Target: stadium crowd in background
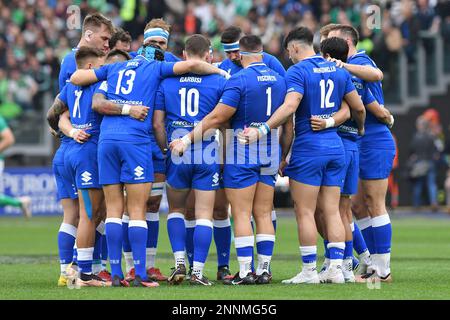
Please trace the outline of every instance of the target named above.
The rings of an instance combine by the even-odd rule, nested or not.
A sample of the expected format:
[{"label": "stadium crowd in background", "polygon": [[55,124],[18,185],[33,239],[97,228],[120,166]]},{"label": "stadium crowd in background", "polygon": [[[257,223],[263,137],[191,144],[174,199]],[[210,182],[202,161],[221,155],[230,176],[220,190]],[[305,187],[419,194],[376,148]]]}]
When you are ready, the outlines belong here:
[{"label": "stadium crowd in background", "polygon": [[[361,38],[359,46],[372,56],[384,74],[385,85],[389,88],[390,74],[395,78],[394,57],[400,50],[404,51],[410,63],[414,63],[420,30],[440,34],[446,39],[450,39],[450,2],[441,0],[354,1],[350,0],[216,0],[156,0],[148,1],[128,0],[124,1],[112,0],[83,1],[61,0],[16,0],[10,1],[0,0],[0,112],[15,130],[14,119],[20,119],[20,115],[38,118],[47,107],[43,105],[43,95],[49,91],[52,97],[59,93],[58,78],[61,60],[77,43],[81,29],[67,29],[67,7],[77,4],[81,14],[80,22],[90,12],[99,11],[111,18],[115,26],[120,26],[129,32],[132,38],[131,49],[136,51],[142,41],[141,31],[151,18],[164,17],[172,25],[169,46],[174,54],[181,56],[185,38],[195,33],[203,33],[211,39],[215,61],[223,60],[224,55],[220,40],[220,36],[224,29],[232,24],[241,27],[244,32],[260,36],[266,52],[273,54],[288,68],[290,62],[282,47],[282,42],[288,31],[299,25],[304,25],[315,31],[315,43],[319,43],[319,27],[329,23],[351,24],[359,30]],[[382,18],[380,28],[371,29],[366,26],[372,4],[380,4]]]},{"label": "stadium crowd in background", "polygon": [[[125,1],[109,0],[87,1],[21,0],[7,1],[1,0],[0,5],[0,84],[0,104],[7,104],[9,110],[0,107],[2,114],[9,118],[17,115],[15,104],[25,111],[40,111],[43,107],[40,101],[43,92],[50,91],[53,97],[58,91],[57,80],[60,60],[78,41],[80,30],[67,30],[67,7],[74,4],[80,6],[82,18],[88,13],[97,10],[110,17],[116,26],[121,26],[130,33],[133,39],[132,50],[137,49],[142,40],[139,36],[146,22],[155,17],[164,17],[172,26],[170,46],[175,54],[181,55],[183,41],[186,36],[201,32],[211,38],[216,60],[222,60],[223,53],[220,43],[220,35],[226,27],[232,24],[241,27],[245,33],[255,34],[261,37],[266,51],[278,57],[286,67],[290,63],[281,46],[284,37],[294,26],[302,24],[315,31],[316,43],[320,26],[330,23],[348,23],[358,28],[361,35],[360,47],[364,49],[375,59],[382,70],[389,71],[390,54],[402,49],[406,52],[409,58],[413,60],[418,38],[418,31],[427,30],[433,33],[441,32],[446,38],[450,38],[450,5],[448,1],[436,0],[432,1],[422,0],[380,1],[382,10],[382,28],[372,30],[366,27],[367,11],[370,4],[378,1],[348,1],[326,0],[321,1],[303,0],[225,0],[209,1],[203,0],[145,1],[129,0]],[[20,92],[29,92],[25,96]]]}]

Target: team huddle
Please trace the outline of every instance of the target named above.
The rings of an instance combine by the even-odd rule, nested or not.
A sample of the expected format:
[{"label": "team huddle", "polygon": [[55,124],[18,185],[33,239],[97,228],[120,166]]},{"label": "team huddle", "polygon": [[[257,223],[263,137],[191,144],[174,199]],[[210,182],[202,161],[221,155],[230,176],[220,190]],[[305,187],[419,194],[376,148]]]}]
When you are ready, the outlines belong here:
[{"label": "team huddle", "polygon": [[[52,163],[64,216],[58,235],[61,271],[58,286],[157,287],[162,280],[177,285],[187,279],[191,285],[213,285],[203,272],[213,237],[217,251],[217,280],[226,285],[270,284],[272,278],[271,261],[275,245],[276,215],[273,204],[276,178],[280,175],[288,176],[297,222],[302,268],[300,273],[282,282],[287,284],[391,281],[390,260],[392,230],[385,204],[387,181],[395,154],[395,147],[390,131],[395,119],[384,106],[381,82],[383,74],[364,51],[357,51],[358,33],[352,26],[335,24],[321,28],[320,54],[313,48],[313,33],[305,27],[294,28],[285,38],[284,46],[294,64],[286,71],[276,58],[264,52],[261,39],[253,35],[243,35],[239,27],[228,27],[220,38],[228,59],[213,65],[211,42],[198,33],[187,38],[182,60],[167,51],[170,26],[161,19],[152,19],[145,28],[142,46],[137,52],[129,52],[131,39],[125,31],[114,28],[110,20],[99,14],[91,14],[84,19],[81,42],[62,61],[60,76],[60,92],[46,115],[53,134],[60,137],[61,143]],[[167,230],[175,262],[167,277],[155,265],[159,230],[159,206],[165,189],[168,202]],[[324,238],[325,260],[321,270],[317,269],[317,232]],[[240,270],[232,276],[229,266],[232,233]],[[122,254],[125,261],[126,272],[122,269]],[[233,219],[233,227],[230,222],[229,210]]]}]

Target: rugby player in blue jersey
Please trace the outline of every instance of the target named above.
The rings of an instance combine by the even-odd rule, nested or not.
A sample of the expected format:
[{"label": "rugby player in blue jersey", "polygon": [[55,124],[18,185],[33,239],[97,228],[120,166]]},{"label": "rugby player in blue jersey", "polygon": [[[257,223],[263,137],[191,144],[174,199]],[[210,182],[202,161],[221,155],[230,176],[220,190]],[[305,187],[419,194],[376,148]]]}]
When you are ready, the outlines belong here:
[{"label": "rugby player in blue jersey", "polygon": [[[378,103],[379,107],[369,111],[367,115],[365,136],[359,140],[360,163],[359,184],[358,193],[353,202],[353,211],[357,219],[372,259],[372,266],[367,267],[367,273],[362,276],[361,281],[365,281],[371,277],[376,277],[385,282],[392,282],[390,271],[390,258],[392,231],[390,220],[385,204],[389,176],[395,155],[395,144],[389,128],[394,122],[388,110],[384,106],[384,100],[380,78],[371,76],[371,74],[381,73],[372,59],[363,51],[357,51],[356,46],[359,40],[359,35],[355,28],[345,25],[337,25],[331,29],[328,36],[335,36],[346,40],[349,46],[349,55],[346,63],[337,63],[362,80],[373,82],[367,82],[368,87]],[[367,74],[367,70],[372,71]]]},{"label": "rugby player in blue jersey", "polygon": [[[193,269],[189,284],[211,285],[212,283],[203,274],[203,270],[207,257],[213,234],[213,214],[216,191],[219,187],[219,153],[215,130],[213,135],[201,142],[192,146],[189,152],[185,152],[182,159],[175,155],[169,155],[167,163],[167,191],[169,206],[169,212],[167,226],[169,237],[175,257],[175,267],[168,279],[169,283],[178,283],[182,281],[186,274],[185,260],[186,232],[184,217],[186,209],[186,201],[191,190],[195,192],[195,228],[193,234]],[[227,79],[219,75],[198,76],[190,74],[178,77],[174,77],[163,80],[158,90],[153,121],[155,137],[162,151],[167,148],[167,143],[182,136],[193,129],[195,125],[214,109],[222,94]],[[187,61],[193,60],[210,61],[210,41],[202,35],[193,35],[186,40],[184,55]]]},{"label": "rugby player in blue jersey", "polygon": [[[354,120],[349,119],[344,123],[338,126],[338,134],[341,138],[344,146],[346,158],[345,175],[344,183],[342,188],[339,209],[344,227],[345,231],[345,245],[343,265],[343,274],[346,282],[355,282],[355,278],[353,272],[353,237],[351,225],[352,221],[351,204],[351,196],[356,194],[357,190],[359,167],[359,154],[357,145],[358,137],[358,127]],[[332,58],[346,61],[349,49],[345,40],[336,37],[332,37],[321,41],[320,49],[324,58]],[[320,209],[321,205],[321,201],[319,197],[318,206],[316,213],[316,221],[319,232],[324,239],[325,253],[325,260],[322,268],[319,274],[319,278],[326,278],[330,259],[327,247],[328,242],[322,214]],[[367,87],[356,77],[352,77],[352,81],[361,98],[364,105],[377,104]],[[312,118],[311,122],[313,130],[321,130],[326,129],[326,120],[318,118]],[[359,257],[364,260],[369,256],[367,249]],[[336,120],[336,114],[332,118]]]},{"label": "rugby player in blue jersey", "polygon": [[[227,58],[217,65],[217,66],[232,75],[240,71],[243,67],[240,60],[240,56],[239,39],[244,35],[241,28],[234,26],[230,26],[222,32],[221,41],[222,45]],[[276,72],[280,75],[284,77],[286,72],[283,66],[277,58],[263,51],[263,62],[271,69]],[[276,230],[276,212],[274,209],[271,214],[274,227]],[[254,228],[253,223],[253,216],[252,219],[252,229]],[[254,266],[252,261],[252,270],[254,270]]]},{"label": "rugby player in blue jersey", "polygon": [[[235,285],[256,284],[268,284],[271,280],[270,265],[275,239],[275,233],[271,218],[275,182],[280,160],[279,155],[279,142],[276,130],[257,146],[243,146],[237,142],[237,133],[249,127],[257,127],[268,119],[282,103],[286,92],[286,85],[284,80],[280,75],[269,68],[263,61],[262,43],[258,36],[244,36],[239,40],[241,64],[244,68],[229,79],[219,103],[214,110],[199,123],[191,133],[184,136],[180,139],[172,141],[170,145],[174,154],[184,153],[190,144],[200,138],[202,134],[212,128],[218,128],[222,123],[229,121],[234,134],[231,141],[227,143],[226,161],[224,167],[224,184],[227,197],[230,202],[234,223],[235,242],[240,270],[231,280],[224,280],[224,284]],[[256,223],[256,244],[258,256],[258,265],[255,278],[251,270],[252,254],[255,241],[249,218],[253,215]],[[286,141],[282,142],[286,146],[290,146],[293,137],[287,134],[292,132],[292,122],[287,122],[284,129]],[[282,157],[286,157],[289,147],[285,147]]]},{"label": "rugby player in blue jersey", "polygon": [[[60,255],[60,261],[61,271],[58,286],[66,286],[66,269],[72,262],[74,250],[75,238],[77,232],[78,218],[78,203],[76,189],[72,184],[66,171],[64,165],[64,154],[68,144],[67,143],[72,139],[60,134],[61,144],[54,156],[53,163],[53,171],[55,175],[58,194],[58,198],[61,202],[63,208],[64,216],[58,235],[58,248]],[[88,15],[84,20],[82,28],[82,36],[76,48],[66,55],[61,64],[61,68],[59,76],[59,89],[62,90],[72,74],[76,69],[75,53],[79,47],[84,46],[96,48],[106,52],[108,49],[108,42],[113,32],[113,26],[110,20],[98,13]],[[65,110],[57,110],[50,107],[47,118],[53,123],[53,127],[57,128],[58,118]]]},{"label": "rugby player in blue jersey", "polygon": [[[105,115],[102,121],[99,148],[99,164],[100,182],[103,186],[107,209],[106,232],[108,243],[111,269],[113,277],[113,285],[119,285],[124,278],[121,266],[122,238],[122,216],[124,211],[123,186],[127,191],[127,208],[130,218],[128,232],[133,254],[133,259],[136,275],[132,285],[137,286],[154,287],[159,285],[147,277],[146,262],[146,248],[148,232],[145,214],[146,204],[153,180],[153,162],[148,156],[148,152],[152,150],[150,135],[152,131],[151,123],[156,91],[161,81],[166,77],[188,73],[205,74],[220,74],[227,75],[223,71],[205,62],[197,61],[186,61],[174,63],[167,63],[154,60],[157,55],[161,58],[161,51],[151,46],[145,46],[141,50],[142,54],[129,61],[107,65],[95,70],[79,70],[71,76],[71,82],[77,85],[83,85],[106,80],[106,89],[102,88],[110,103],[121,109],[120,114],[114,115]],[[129,115],[133,105],[143,106],[150,110],[150,117],[140,120],[133,119]]]},{"label": "rugby player in blue jersey", "polygon": [[[149,231],[148,236],[146,254],[148,273],[149,277],[156,281],[164,281],[168,278],[162,274],[159,268],[155,268],[155,263],[159,231],[159,210],[164,188],[164,183],[166,179],[165,174],[166,169],[164,157],[156,142],[152,132],[151,136],[152,146],[152,153],[154,176],[154,180],[147,204],[146,218]],[[182,60],[167,50],[170,31],[170,25],[162,19],[153,19],[145,25],[143,45],[153,45],[162,50],[164,57],[164,61],[169,62],[177,62]],[[132,263],[131,249],[128,239],[126,235],[129,216],[124,215],[123,219],[124,241],[124,253],[127,271],[126,278],[131,281],[134,278],[135,270]],[[132,51],[131,56],[134,57],[138,54]]]},{"label": "rugby player in blue jersey", "polygon": [[[57,109],[68,109],[71,123],[68,129],[61,128],[66,135],[74,138],[69,144],[64,155],[64,166],[77,189],[79,197],[79,223],[76,236],[78,259],[79,277],[74,273],[67,275],[69,281],[76,281],[78,286],[105,286],[111,284],[104,281],[93,273],[92,266],[96,233],[95,229],[105,212],[103,204],[103,193],[99,184],[97,161],[97,145],[101,120],[101,116],[93,111],[91,107],[95,86],[79,87],[67,82],[53,104],[59,105]],[[80,47],[75,54],[77,69],[87,69],[99,67],[103,64],[105,55],[103,51],[94,48]],[[96,252],[99,256],[100,246]]]},{"label": "rugby player in blue jersey", "polygon": [[[240,137],[250,143],[265,135],[272,129],[280,125],[295,112],[296,134],[289,163],[284,172],[290,179],[291,194],[294,201],[297,219],[299,240],[303,266],[302,271],[294,277],[282,282],[287,284],[308,283],[320,283],[316,267],[317,254],[316,237],[317,230],[314,217],[319,197],[321,200],[326,232],[329,240],[330,262],[326,282],[341,283],[345,281],[342,272],[342,262],[345,244],[345,233],[339,212],[340,190],[342,186],[345,172],[345,155],[343,145],[331,118],[339,109],[343,100],[347,102],[357,123],[360,135],[364,132],[365,109],[352,83],[350,74],[316,54],[312,46],[313,38],[312,32],[303,26],[291,31],[285,39],[284,46],[288,50],[290,59],[295,63],[287,72],[286,77],[288,92],[282,105],[263,126],[246,130]],[[327,130],[315,132],[310,125],[311,117],[325,118],[328,123]]]}]

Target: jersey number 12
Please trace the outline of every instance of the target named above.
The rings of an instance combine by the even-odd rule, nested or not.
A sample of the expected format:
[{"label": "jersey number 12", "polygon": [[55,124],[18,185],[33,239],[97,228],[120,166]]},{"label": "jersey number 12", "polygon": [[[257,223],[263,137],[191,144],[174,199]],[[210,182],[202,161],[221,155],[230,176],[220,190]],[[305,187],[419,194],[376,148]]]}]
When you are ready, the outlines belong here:
[{"label": "jersey number 12", "polygon": [[321,79],[319,85],[320,83],[321,93],[321,108],[332,108],[336,105],[335,104],[334,102],[330,102],[330,100],[334,87],[334,82],[330,79],[327,80],[326,85],[324,79]]}]

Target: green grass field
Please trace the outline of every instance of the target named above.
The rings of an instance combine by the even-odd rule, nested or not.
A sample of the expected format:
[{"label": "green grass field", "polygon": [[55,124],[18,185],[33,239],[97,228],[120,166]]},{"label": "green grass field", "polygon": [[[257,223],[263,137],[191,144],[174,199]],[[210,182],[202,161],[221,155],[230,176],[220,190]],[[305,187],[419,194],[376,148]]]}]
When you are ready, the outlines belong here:
[{"label": "green grass field", "polygon": [[[369,290],[365,284],[328,285],[282,285],[281,280],[291,277],[299,272],[300,264],[295,220],[291,218],[279,218],[278,223],[277,239],[272,267],[273,275],[273,284],[266,286],[252,286],[228,287],[218,283],[212,287],[192,287],[185,283],[180,286],[170,286],[163,284],[158,288],[84,288],[77,290],[56,287],[59,271],[56,237],[60,222],[59,217],[38,217],[26,222],[21,218],[2,218],[0,220],[0,299],[122,299],[202,299],[222,299],[226,300],[245,299],[280,299],[284,300],[291,299],[450,299],[450,219],[393,219],[394,234],[391,265],[394,283],[382,285],[380,290]],[[168,273],[173,262],[164,222],[161,221],[160,241],[157,264],[164,273]],[[215,278],[216,265],[215,244],[211,248],[211,254],[206,266],[205,274],[211,279]],[[238,270],[234,253],[231,259],[231,267],[233,271]]]}]

